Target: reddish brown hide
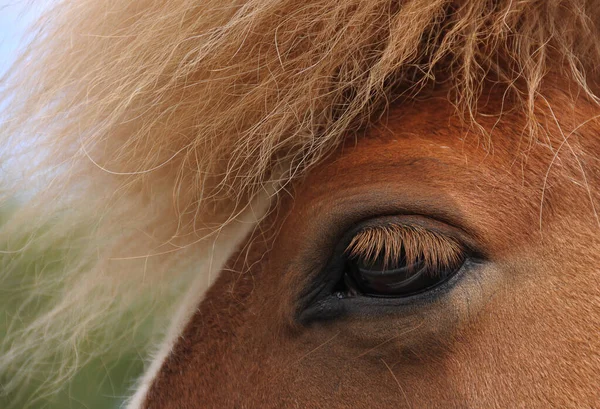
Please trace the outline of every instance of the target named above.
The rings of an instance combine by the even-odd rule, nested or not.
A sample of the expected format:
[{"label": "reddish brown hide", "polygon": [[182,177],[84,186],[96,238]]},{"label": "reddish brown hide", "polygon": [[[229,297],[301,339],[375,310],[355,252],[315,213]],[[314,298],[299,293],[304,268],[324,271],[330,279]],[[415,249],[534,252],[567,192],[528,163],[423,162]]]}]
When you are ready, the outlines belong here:
[{"label": "reddish brown hide", "polygon": [[[213,408],[490,408],[597,407],[600,403],[600,290],[597,277],[600,260],[600,238],[598,234],[599,126],[596,120],[583,123],[593,115],[591,105],[554,90],[547,104],[540,102],[538,115],[544,130],[533,142],[523,133],[524,117],[515,111],[498,117],[482,115],[476,120],[491,135],[492,147],[487,149],[479,132],[465,127],[445,98],[433,97],[410,106],[396,107],[382,124],[356,140],[350,140],[300,181],[230,260],[188,324],[146,395],[145,407],[155,409]],[[342,236],[363,221],[388,219],[429,229],[459,240],[471,252],[456,279],[437,292],[409,300],[356,297],[343,298],[334,312],[312,308],[305,291],[322,278]],[[490,101],[482,111],[498,112],[502,96],[490,93]]]}]

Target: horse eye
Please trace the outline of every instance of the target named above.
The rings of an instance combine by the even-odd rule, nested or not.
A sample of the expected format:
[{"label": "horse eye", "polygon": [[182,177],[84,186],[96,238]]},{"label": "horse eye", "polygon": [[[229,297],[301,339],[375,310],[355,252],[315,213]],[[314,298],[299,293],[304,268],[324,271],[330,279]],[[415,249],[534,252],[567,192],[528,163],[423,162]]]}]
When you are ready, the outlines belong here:
[{"label": "horse eye", "polygon": [[359,293],[365,295],[375,297],[406,297],[430,290],[446,281],[458,271],[462,265],[443,267],[430,267],[422,261],[402,265],[396,268],[387,269],[380,265],[368,266],[359,261],[349,260],[346,267],[344,282],[347,294],[352,295]]},{"label": "horse eye", "polygon": [[[349,255],[346,261],[342,282],[336,288],[338,295],[347,296],[353,296],[359,294],[372,297],[393,297],[402,298],[425,292],[434,288],[445,282],[460,270],[465,260],[464,252],[454,241],[420,230],[403,228],[395,232],[388,229],[378,237],[371,230],[367,234],[367,240],[372,240],[375,236],[376,247],[362,246],[362,250],[366,250],[366,254],[355,250],[361,246],[355,247],[353,253]],[[394,246],[395,250],[385,249],[386,241]],[[360,243],[360,238],[354,243]]]}]

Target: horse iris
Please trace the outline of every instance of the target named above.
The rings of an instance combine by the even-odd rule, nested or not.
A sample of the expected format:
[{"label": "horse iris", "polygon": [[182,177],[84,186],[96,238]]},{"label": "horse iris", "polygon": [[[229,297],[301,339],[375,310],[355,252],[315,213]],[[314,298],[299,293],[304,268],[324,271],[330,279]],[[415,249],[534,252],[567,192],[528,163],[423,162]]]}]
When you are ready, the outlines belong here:
[{"label": "horse iris", "polygon": [[348,261],[347,270],[344,280],[348,288],[364,295],[376,297],[404,297],[423,292],[440,284],[456,272],[461,266],[435,270],[427,266],[422,259],[414,263],[405,264],[395,268],[388,269],[380,263],[373,265],[366,265],[359,261]]}]

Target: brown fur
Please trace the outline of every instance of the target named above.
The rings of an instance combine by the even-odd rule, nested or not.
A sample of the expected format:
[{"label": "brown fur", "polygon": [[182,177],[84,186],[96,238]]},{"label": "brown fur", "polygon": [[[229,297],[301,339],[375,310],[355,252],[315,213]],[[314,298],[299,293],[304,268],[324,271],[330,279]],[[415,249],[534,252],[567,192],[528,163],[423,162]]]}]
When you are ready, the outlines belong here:
[{"label": "brown fur", "polygon": [[[547,140],[524,152],[514,135],[525,119],[517,112],[505,116],[501,123],[492,117],[478,119],[493,134],[494,154],[487,153],[443,99],[433,99],[390,113],[390,120],[355,143],[349,142],[294,188],[294,195],[281,203],[281,212],[264,221],[243,252],[233,256],[180,337],[146,397],[144,408],[373,408],[595,407],[599,401],[600,343],[595,330],[600,323],[600,289],[596,280],[600,249],[593,207],[598,205],[600,170],[596,159],[600,144],[594,135],[600,128],[598,121],[581,125],[598,108],[581,100],[572,105],[559,90],[551,100],[559,122],[547,108],[538,113],[546,119]],[[302,326],[297,323],[296,314],[304,286],[312,281],[325,265],[340,234],[361,219],[396,213],[404,222],[470,243],[484,255],[484,262],[470,269],[452,290],[432,302],[381,309],[371,308],[350,310],[344,318]],[[584,184],[579,162],[583,160],[589,185]],[[264,235],[270,228],[279,232],[276,240]],[[491,93],[489,104],[501,104],[501,99]],[[567,134],[571,149],[559,149]],[[543,209],[538,200],[544,195]]]}]

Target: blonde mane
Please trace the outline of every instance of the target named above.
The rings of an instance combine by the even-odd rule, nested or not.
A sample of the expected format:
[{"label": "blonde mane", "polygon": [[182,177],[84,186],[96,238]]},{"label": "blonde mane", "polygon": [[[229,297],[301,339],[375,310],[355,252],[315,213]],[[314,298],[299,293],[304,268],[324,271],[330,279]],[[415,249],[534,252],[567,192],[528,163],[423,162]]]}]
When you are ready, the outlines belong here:
[{"label": "blonde mane", "polygon": [[[0,345],[0,380],[8,393],[41,369],[58,372],[57,385],[89,358],[78,355],[79,347],[94,337],[98,354],[111,349],[117,326],[140,324],[155,305],[172,305],[203,263],[210,259],[213,240],[223,228],[253,210],[258,220],[266,209],[252,209],[251,203],[265,197],[275,204],[277,195],[345,140],[376,122],[392,103],[399,104],[421,96],[428,89],[444,88],[467,123],[474,123],[479,98],[485,86],[500,86],[508,107],[521,109],[533,125],[535,106],[549,72],[561,77],[577,93],[596,101],[595,79],[600,61],[600,5],[595,1],[574,0],[566,1],[318,0],[301,2],[290,0],[193,0],[150,1],[84,0],[76,2],[61,1],[45,13],[31,30],[31,41],[1,83],[3,164],[22,169],[23,177],[2,180],[3,205],[18,202],[0,228],[0,250],[3,256],[0,286],[25,287],[17,279],[29,252],[65,242],[61,268],[50,275],[41,271],[29,286],[19,311],[30,311],[31,306],[44,305],[33,314],[12,317],[22,324],[8,331]],[[161,307],[163,321],[156,321],[160,327],[171,309]],[[60,363],[49,365],[47,360],[58,355]]]}]

